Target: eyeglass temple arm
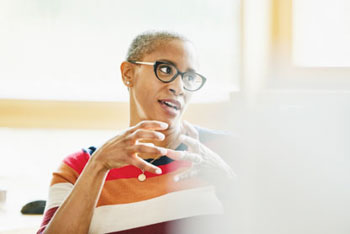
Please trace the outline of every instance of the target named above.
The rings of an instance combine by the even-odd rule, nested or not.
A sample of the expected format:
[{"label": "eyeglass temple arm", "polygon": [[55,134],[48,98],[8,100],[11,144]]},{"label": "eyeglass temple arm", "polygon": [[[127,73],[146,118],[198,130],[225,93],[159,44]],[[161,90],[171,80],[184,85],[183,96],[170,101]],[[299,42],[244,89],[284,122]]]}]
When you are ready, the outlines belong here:
[{"label": "eyeglass temple arm", "polygon": [[153,65],[156,63],[152,62],[143,62],[135,61],[131,61],[129,62],[137,64],[149,65]]}]

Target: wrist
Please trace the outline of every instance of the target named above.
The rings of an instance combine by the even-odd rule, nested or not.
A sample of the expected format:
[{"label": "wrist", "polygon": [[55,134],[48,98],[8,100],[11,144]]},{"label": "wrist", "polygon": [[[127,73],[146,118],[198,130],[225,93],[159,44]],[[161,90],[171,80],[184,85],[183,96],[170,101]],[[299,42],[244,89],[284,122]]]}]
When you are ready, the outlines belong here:
[{"label": "wrist", "polygon": [[97,158],[91,157],[89,161],[88,160],[88,165],[87,165],[90,169],[94,171],[98,174],[106,174],[109,170],[109,169],[105,167],[103,163],[98,160],[95,159]]}]

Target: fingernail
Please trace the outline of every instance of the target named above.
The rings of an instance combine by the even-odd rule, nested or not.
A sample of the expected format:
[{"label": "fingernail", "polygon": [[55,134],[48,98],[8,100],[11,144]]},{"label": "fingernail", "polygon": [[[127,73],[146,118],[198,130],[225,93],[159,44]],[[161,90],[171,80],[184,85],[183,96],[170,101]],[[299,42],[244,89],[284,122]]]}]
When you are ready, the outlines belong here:
[{"label": "fingernail", "polygon": [[168,128],[168,124],[163,122],[160,123],[160,124],[162,128],[167,129]]},{"label": "fingernail", "polygon": [[159,149],[162,155],[166,155],[167,153],[167,149],[161,148],[159,146],[158,150]]},{"label": "fingernail", "polygon": [[155,174],[162,174],[162,170],[159,168],[158,169],[157,168],[155,172],[157,173]]},{"label": "fingernail", "polygon": [[179,181],[179,177],[177,176],[176,176],[173,178],[174,182],[178,182]]},{"label": "fingernail", "polygon": [[158,137],[162,140],[164,140],[165,137],[164,134],[157,132]]}]

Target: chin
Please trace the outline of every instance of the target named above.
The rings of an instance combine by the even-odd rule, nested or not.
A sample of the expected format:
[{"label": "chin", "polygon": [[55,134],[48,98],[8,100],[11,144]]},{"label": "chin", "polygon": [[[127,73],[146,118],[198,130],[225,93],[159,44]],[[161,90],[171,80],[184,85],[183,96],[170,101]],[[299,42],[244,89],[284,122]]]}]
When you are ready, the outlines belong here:
[{"label": "chin", "polygon": [[169,126],[169,128],[173,128],[177,127],[180,123],[182,118],[180,117],[182,116],[179,116],[175,118],[171,118],[167,117],[169,118],[166,117],[154,119],[156,120],[164,122],[168,124]]}]

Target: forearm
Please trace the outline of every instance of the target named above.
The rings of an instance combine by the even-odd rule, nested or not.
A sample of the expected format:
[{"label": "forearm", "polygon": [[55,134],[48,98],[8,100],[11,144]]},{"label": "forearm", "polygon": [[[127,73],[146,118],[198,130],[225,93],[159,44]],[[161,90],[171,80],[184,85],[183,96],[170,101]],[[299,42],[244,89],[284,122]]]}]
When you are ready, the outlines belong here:
[{"label": "forearm", "polygon": [[89,228],[95,207],[99,197],[105,178],[107,174],[107,170],[104,169],[91,158],[90,160],[79,177],[72,191],[59,208],[48,225],[44,233],[88,233]]}]

